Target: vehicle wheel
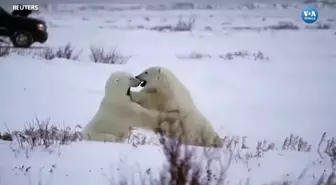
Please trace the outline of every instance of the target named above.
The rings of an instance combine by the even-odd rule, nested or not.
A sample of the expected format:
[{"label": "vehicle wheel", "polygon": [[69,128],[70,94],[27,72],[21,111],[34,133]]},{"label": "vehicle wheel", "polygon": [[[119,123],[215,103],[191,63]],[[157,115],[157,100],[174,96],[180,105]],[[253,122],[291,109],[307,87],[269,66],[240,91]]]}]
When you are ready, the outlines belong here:
[{"label": "vehicle wheel", "polygon": [[33,42],[33,38],[31,34],[28,32],[21,31],[19,32],[15,32],[12,37],[11,40],[13,44],[14,48],[15,47],[27,48],[31,46]]}]

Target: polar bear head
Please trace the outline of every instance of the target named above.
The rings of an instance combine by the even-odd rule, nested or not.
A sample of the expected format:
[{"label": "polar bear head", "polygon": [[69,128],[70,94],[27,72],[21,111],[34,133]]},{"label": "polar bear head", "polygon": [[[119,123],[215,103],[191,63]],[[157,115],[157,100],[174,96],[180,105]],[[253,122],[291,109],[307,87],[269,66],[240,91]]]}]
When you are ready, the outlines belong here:
[{"label": "polar bear head", "polygon": [[170,93],[166,91],[175,89],[171,86],[174,85],[174,88],[175,86],[180,84],[180,82],[176,76],[172,73],[172,71],[166,68],[162,67],[150,67],[144,71],[140,74],[135,77],[140,80],[141,80],[141,87],[145,87],[143,88],[150,90],[154,90],[163,93]]},{"label": "polar bear head", "polygon": [[119,99],[123,97],[127,98],[130,94],[130,88],[132,87],[136,87],[140,85],[141,81],[133,76],[132,74],[124,72],[117,71],[117,72],[112,73],[108,79],[105,86],[105,99],[113,99],[117,98]]}]

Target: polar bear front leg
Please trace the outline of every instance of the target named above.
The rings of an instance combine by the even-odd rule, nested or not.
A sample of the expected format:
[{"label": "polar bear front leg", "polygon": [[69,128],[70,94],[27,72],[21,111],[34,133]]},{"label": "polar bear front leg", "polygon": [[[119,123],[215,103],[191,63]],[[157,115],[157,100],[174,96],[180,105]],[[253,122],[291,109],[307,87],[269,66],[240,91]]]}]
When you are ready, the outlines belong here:
[{"label": "polar bear front leg", "polygon": [[163,112],[164,110],[163,102],[165,101],[164,97],[161,97],[156,91],[154,92],[142,91],[140,92],[131,92],[130,96],[132,101],[140,105],[145,108],[159,111]]},{"label": "polar bear front leg", "polygon": [[180,110],[180,108],[176,102],[172,100],[168,100],[165,104],[164,110],[165,109],[167,111]]},{"label": "polar bear front leg", "polygon": [[171,122],[175,122],[175,121],[180,119],[180,116],[178,111],[163,112],[155,111],[157,110],[152,110],[145,108],[140,105],[136,104],[134,104],[135,109],[136,108],[135,112],[136,111],[140,119],[138,125],[135,125],[135,126],[148,128],[151,129],[156,129],[161,123],[166,121]]},{"label": "polar bear front leg", "polygon": [[143,92],[135,92],[131,91],[130,96],[131,101],[135,102],[139,104],[140,104],[140,103],[145,96],[144,97]]},{"label": "polar bear front leg", "polygon": [[136,102],[139,104],[141,103],[139,102],[148,102],[150,97],[154,94],[157,94],[157,90],[154,88],[150,88],[146,89],[141,90],[143,91],[135,92],[131,91],[130,95],[131,99],[131,101]]},{"label": "polar bear front leg", "polygon": [[130,93],[130,97],[131,101],[136,103],[142,106],[142,107],[149,108],[150,108],[150,104],[152,96],[150,93],[145,92],[141,91],[142,92],[132,92]]}]

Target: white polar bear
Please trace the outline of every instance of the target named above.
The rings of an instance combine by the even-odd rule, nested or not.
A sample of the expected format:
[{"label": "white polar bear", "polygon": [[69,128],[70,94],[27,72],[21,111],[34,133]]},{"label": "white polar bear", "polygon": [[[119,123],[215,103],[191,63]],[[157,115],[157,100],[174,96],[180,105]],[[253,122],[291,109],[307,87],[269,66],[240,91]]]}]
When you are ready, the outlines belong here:
[{"label": "white polar bear", "polygon": [[84,139],[89,140],[100,141],[119,142],[128,137],[130,127],[146,128],[151,130],[155,130],[160,122],[179,119],[176,112],[174,113],[165,113],[147,109],[130,100],[130,87],[137,87],[141,82],[129,73],[121,72],[116,72],[111,74],[106,83],[105,88],[105,95],[96,114],[84,129]]},{"label": "white polar bear", "polygon": [[[138,92],[131,91],[131,100],[138,103],[142,106],[149,109],[165,112],[166,111],[178,110],[182,119],[181,123],[183,123],[182,127],[176,123],[170,124],[166,122],[160,126],[163,131],[169,133],[169,137],[181,137],[183,131],[183,142],[188,145],[205,146],[222,147],[223,143],[220,137],[214,130],[211,124],[196,107],[189,92],[186,88],[172,72],[171,70],[161,67],[151,67],[135,77],[142,81],[142,90]],[[168,132],[171,128],[173,132]]]}]

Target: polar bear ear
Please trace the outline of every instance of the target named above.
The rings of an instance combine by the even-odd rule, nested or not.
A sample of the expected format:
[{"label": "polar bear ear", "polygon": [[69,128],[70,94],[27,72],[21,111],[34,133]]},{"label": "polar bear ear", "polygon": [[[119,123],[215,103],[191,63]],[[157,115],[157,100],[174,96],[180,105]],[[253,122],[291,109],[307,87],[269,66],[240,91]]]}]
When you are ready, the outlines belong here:
[{"label": "polar bear ear", "polygon": [[158,70],[158,73],[161,73],[161,68],[158,68],[157,72]]}]

